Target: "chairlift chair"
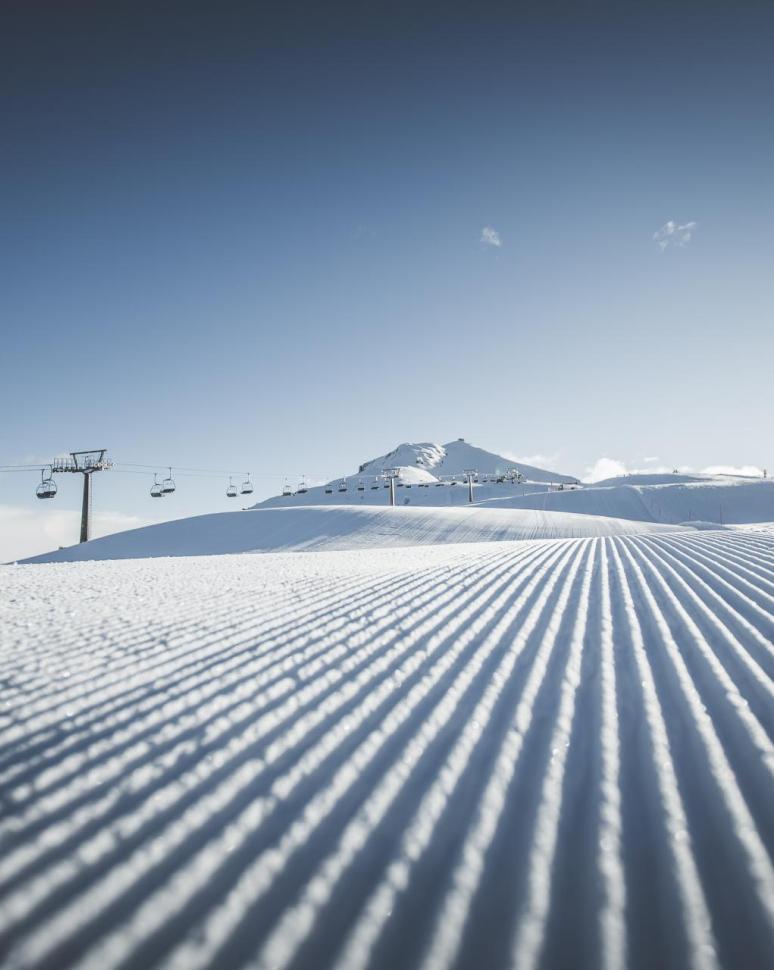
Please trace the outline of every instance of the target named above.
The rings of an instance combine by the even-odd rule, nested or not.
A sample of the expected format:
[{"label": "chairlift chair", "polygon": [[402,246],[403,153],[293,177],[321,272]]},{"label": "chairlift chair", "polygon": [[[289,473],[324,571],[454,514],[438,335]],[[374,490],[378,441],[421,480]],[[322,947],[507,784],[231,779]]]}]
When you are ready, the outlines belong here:
[{"label": "chairlift chair", "polygon": [[150,497],[156,498],[160,498],[164,496],[163,485],[158,480],[157,474],[154,474],[154,483],[151,487],[150,492]]},{"label": "chairlift chair", "polygon": [[365,485],[363,480],[361,479],[360,478],[358,483],[357,490],[360,491],[364,491],[365,489]]},{"label": "chairlift chair", "polygon": [[49,499],[55,497],[57,493],[57,486],[50,474],[46,478],[44,469],[41,469],[41,480],[36,489],[36,497],[39,499]]},{"label": "chairlift chair", "polygon": [[176,486],[171,474],[171,468],[170,466],[168,477],[163,480],[162,485],[162,494],[166,495],[172,493],[176,490]]},{"label": "chairlift chair", "polygon": [[288,481],[286,480],[283,486],[282,493],[283,497],[288,497],[292,495],[292,488]]},{"label": "chairlift chair", "polygon": [[299,483],[297,490],[297,494],[306,494],[308,490],[305,480],[305,477],[302,477]]},{"label": "chairlift chair", "polygon": [[240,490],[241,494],[252,494],[254,489],[253,484],[251,480],[250,473],[247,473],[247,478],[242,482]]},{"label": "chairlift chair", "polygon": [[234,485],[231,477],[229,477],[229,484],[226,490],[226,496],[230,498],[237,497],[238,491],[236,485]]},{"label": "chairlift chair", "polygon": [[371,490],[378,490],[379,488],[379,482],[377,478],[371,486]]},{"label": "chairlift chair", "polygon": [[332,494],[333,490],[332,486],[329,485],[325,487],[325,493],[328,494]]},{"label": "chairlift chair", "polygon": [[338,487],[338,490],[340,493],[345,492],[348,490],[348,486],[346,480],[342,479]]}]

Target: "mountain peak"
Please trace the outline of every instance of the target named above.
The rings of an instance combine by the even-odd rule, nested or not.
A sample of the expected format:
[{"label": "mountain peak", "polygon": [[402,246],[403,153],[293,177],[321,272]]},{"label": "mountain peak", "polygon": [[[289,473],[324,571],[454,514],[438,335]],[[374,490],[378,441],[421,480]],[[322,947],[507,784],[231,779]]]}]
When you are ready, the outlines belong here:
[{"label": "mountain peak", "polygon": [[386,454],[363,463],[358,469],[359,473],[374,475],[381,474],[385,468],[396,467],[400,468],[419,467],[436,476],[462,475],[466,469],[473,469],[484,474],[503,474],[514,468],[531,481],[542,482],[573,483],[576,478],[528,465],[474,446],[461,437],[442,445],[431,442],[404,442]]}]

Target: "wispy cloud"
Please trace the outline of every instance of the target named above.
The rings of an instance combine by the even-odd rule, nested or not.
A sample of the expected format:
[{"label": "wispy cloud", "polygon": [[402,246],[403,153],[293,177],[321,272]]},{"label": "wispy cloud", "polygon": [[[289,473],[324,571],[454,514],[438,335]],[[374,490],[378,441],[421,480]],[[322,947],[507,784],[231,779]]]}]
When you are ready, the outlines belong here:
[{"label": "wispy cloud", "polygon": [[502,245],[502,241],[499,232],[491,226],[485,226],[481,231],[480,242],[485,245],[500,248]]},{"label": "wispy cloud", "polygon": [[669,246],[686,247],[690,242],[697,223],[693,221],[681,224],[669,219],[652,237],[657,244],[662,252]]}]

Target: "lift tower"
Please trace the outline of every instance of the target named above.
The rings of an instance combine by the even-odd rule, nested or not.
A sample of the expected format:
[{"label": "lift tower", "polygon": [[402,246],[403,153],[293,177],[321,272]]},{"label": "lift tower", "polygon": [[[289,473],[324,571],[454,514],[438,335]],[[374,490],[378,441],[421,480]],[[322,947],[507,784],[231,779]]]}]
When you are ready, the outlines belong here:
[{"label": "lift tower", "polygon": [[71,452],[69,458],[56,460],[51,464],[52,474],[65,473],[78,473],[83,475],[83,490],[80,538],[81,543],[89,541],[91,502],[91,475],[102,470],[106,470],[112,467],[112,463],[106,457],[106,449],[93,449],[88,451]]},{"label": "lift tower", "polygon": [[397,468],[384,468],[382,472],[383,477],[389,482],[389,503],[391,507],[395,507],[395,482],[400,476],[400,470]]}]

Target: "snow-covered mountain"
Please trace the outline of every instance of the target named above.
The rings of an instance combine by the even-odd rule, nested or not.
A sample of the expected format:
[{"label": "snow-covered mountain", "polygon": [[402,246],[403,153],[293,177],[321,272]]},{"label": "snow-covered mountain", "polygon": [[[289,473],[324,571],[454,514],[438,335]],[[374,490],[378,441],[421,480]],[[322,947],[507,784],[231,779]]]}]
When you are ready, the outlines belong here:
[{"label": "snow-covered mountain", "polygon": [[425,442],[419,443],[403,443],[387,454],[366,462],[359,467],[359,474],[379,475],[387,468],[419,468],[431,473],[435,477],[461,476],[468,469],[476,470],[480,475],[504,475],[515,470],[531,482],[567,484],[577,482],[576,478],[528,465],[474,446],[461,438],[443,445]]},{"label": "snow-covered mountain", "polygon": [[383,477],[385,469],[396,469],[399,475],[398,488],[403,489],[398,504],[437,507],[467,505],[469,495],[464,485],[465,471],[476,471],[476,501],[510,497],[517,488],[519,493],[543,492],[548,488],[578,484],[578,478],[514,461],[458,439],[444,445],[427,442],[401,444],[390,452],[361,464],[357,472],[337,477],[324,485],[308,486],[288,486],[285,493],[258,503],[255,507],[285,507],[297,505],[333,505],[350,504],[383,505],[388,503],[388,486]]}]

